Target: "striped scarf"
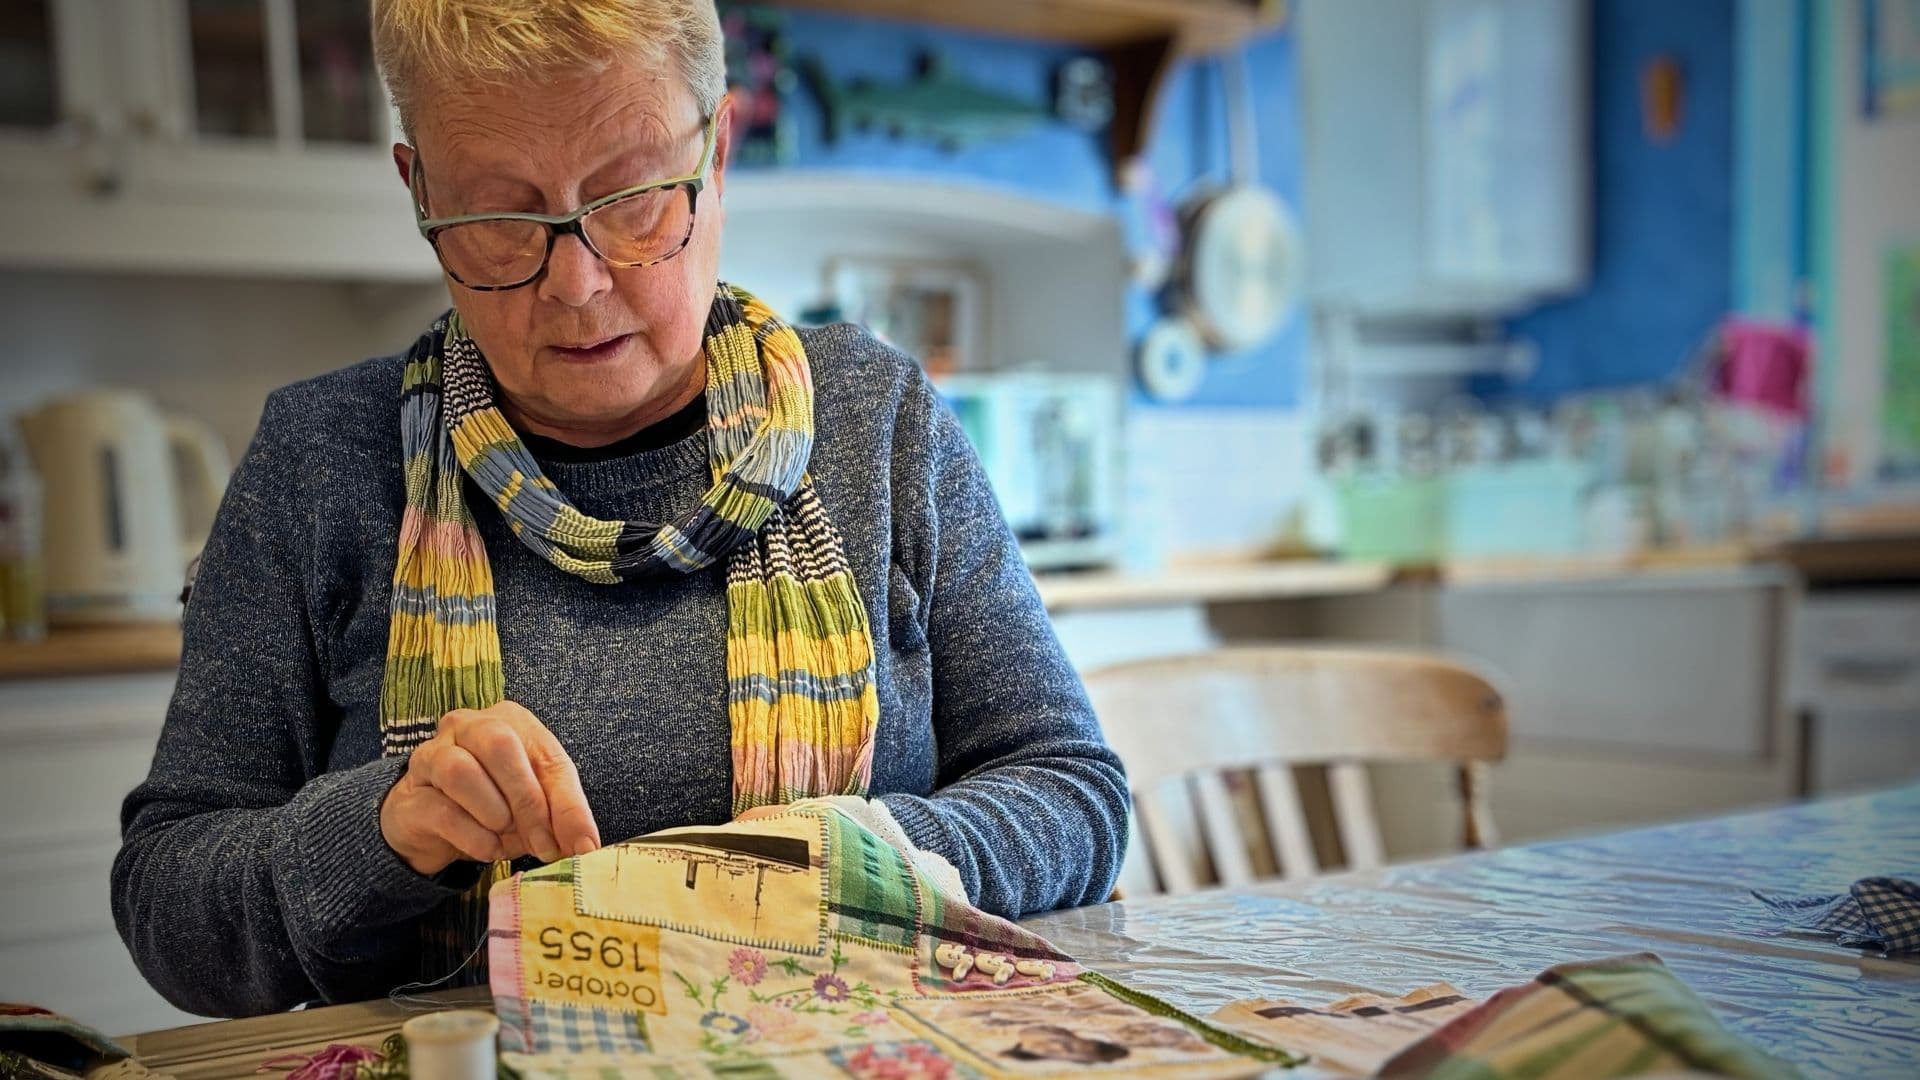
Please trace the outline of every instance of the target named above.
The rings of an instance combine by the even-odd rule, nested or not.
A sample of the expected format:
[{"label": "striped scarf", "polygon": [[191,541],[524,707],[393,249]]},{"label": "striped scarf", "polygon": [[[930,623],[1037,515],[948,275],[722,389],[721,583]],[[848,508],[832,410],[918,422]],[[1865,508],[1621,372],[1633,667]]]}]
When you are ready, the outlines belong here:
[{"label": "striped scarf", "polygon": [[[484,544],[461,494],[463,472],[494,503],[521,542],[558,568],[597,584],[615,585],[666,572],[693,573],[726,559],[728,712],[731,740],[734,812],[818,795],[862,795],[868,790],[878,709],[869,623],[841,542],[806,472],[814,436],[812,383],[807,358],[796,333],[748,291],[721,283],[707,318],[705,344],[711,486],[698,504],[669,524],[594,519],[579,512],[546,476],[499,409],[490,369],[456,313],[449,313],[409,354],[401,393],[406,505],[400,531],[380,717],[385,755],[399,757],[432,737],[445,712],[490,707],[505,697],[492,576]],[[483,879],[443,943],[455,949],[470,946],[485,925],[484,890],[507,872],[503,862]]]}]

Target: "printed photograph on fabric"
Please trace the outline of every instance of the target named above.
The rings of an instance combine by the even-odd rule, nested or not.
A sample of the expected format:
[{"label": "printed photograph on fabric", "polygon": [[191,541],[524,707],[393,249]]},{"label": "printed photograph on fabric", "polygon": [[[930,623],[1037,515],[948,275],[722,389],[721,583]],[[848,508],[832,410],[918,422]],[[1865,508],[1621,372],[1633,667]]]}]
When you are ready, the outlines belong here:
[{"label": "printed photograph on fabric", "polygon": [[809,814],[764,818],[751,830],[674,829],[623,842],[578,861],[576,887],[580,914],[677,930],[723,941],[810,953],[820,951],[824,930],[822,909],[824,841],[820,818]]},{"label": "printed photograph on fabric", "polygon": [[983,1071],[1024,1075],[1083,1069],[1172,1069],[1177,1076],[1181,1066],[1224,1066],[1244,1070],[1247,1062],[1210,1044],[1177,1020],[1156,1016],[1116,998],[1096,986],[1077,984],[1039,993],[985,997],[925,998],[900,1002],[899,1010],[927,1029],[929,1034]]}]

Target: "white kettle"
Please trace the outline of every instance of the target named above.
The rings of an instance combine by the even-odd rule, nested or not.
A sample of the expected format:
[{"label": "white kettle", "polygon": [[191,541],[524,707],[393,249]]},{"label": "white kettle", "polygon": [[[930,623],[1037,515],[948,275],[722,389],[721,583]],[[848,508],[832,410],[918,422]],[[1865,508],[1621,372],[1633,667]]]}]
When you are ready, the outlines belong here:
[{"label": "white kettle", "polygon": [[20,423],[44,488],[44,550],[49,623],[57,626],[178,619],[186,567],[204,544],[230,471],[230,458],[218,435],[202,421],[164,413],[145,396],[122,390],[92,390],[54,401],[25,416]]}]

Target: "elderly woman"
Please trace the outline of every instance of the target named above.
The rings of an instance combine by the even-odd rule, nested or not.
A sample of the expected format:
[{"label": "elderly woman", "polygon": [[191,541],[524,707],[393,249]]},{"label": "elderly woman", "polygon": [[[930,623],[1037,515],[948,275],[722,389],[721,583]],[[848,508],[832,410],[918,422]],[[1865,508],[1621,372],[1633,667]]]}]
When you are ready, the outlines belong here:
[{"label": "elderly woman", "polygon": [[929,859],[948,861],[977,905],[1008,917],[1101,899],[1111,887],[1126,832],[1126,788],[965,437],[914,363],[848,325],[797,331],[716,272],[733,127],[712,0],[377,0],[375,47],[409,139],[393,156],[444,270],[453,308],[401,355],[372,360],[274,392],[228,492],[190,593],[180,676],[149,778],[127,798],[113,888],[116,921],[139,967],[170,1001],[199,1014],[236,1015],[372,996],[455,969],[479,941],[476,898],[497,875],[666,827],[709,824],[806,797],[837,797]]}]

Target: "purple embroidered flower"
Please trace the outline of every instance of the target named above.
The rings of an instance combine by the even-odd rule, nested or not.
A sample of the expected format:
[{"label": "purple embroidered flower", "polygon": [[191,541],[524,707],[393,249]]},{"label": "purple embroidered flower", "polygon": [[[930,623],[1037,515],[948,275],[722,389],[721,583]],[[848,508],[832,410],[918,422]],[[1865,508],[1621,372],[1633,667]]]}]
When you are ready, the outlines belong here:
[{"label": "purple embroidered flower", "polygon": [[826,1002],[839,1002],[847,1000],[850,996],[848,988],[844,981],[832,974],[821,974],[811,983],[815,996]]},{"label": "purple embroidered flower", "polygon": [[745,986],[754,986],[760,983],[768,971],[768,964],[763,954],[758,950],[747,948],[737,948],[732,953],[729,960],[729,969],[732,976]]},{"label": "purple embroidered flower", "polygon": [[748,1030],[749,1025],[746,1020],[734,1014],[717,1011],[710,1011],[701,1016],[700,1023],[704,1027],[724,1035],[739,1035]]}]

